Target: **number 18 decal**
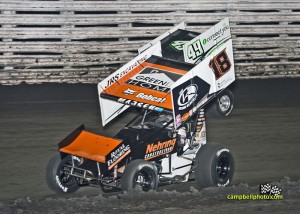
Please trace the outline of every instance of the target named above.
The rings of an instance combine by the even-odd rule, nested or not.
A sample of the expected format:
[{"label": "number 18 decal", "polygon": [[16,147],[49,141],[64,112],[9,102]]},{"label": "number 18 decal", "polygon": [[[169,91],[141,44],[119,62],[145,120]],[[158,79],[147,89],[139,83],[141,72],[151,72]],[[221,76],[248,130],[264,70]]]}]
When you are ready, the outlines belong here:
[{"label": "number 18 decal", "polygon": [[222,51],[217,55],[210,61],[210,67],[213,71],[215,75],[217,80],[230,70],[231,67],[231,63],[229,58],[226,52],[226,49],[225,49]]}]

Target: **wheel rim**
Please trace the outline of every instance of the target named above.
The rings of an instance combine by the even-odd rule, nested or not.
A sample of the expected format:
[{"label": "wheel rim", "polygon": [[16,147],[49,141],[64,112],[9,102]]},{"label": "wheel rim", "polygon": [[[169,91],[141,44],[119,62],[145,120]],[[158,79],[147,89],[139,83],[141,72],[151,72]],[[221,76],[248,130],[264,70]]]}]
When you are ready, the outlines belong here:
[{"label": "wheel rim", "polygon": [[222,95],[219,99],[218,101],[220,110],[223,112],[225,112],[229,110],[231,105],[231,101],[229,96],[227,95]]},{"label": "wheel rim", "polygon": [[230,158],[226,155],[220,155],[218,161],[217,160],[216,170],[218,179],[221,183],[223,182],[227,182],[228,178],[230,177],[231,171],[231,162]]},{"label": "wheel rim", "polygon": [[153,179],[154,179],[152,174],[147,170],[145,169],[141,169],[137,174],[135,181],[135,187],[139,187],[144,191],[150,191],[148,190],[153,189]]},{"label": "wheel rim", "polygon": [[76,183],[76,182],[75,178],[71,176],[68,174],[69,170],[68,171],[68,166],[71,166],[72,165],[71,161],[68,161],[62,165],[58,173],[58,177],[62,185],[67,186],[65,187],[70,187],[72,185]]}]

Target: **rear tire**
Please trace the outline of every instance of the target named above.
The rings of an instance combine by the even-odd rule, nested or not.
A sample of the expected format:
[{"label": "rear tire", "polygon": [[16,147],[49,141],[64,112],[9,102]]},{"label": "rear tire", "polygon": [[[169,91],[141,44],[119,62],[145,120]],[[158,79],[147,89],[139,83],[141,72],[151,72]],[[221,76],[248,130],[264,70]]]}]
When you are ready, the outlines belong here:
[{"label": "rear tire", "polygon": [[230,184],[233,178],[234,172],[234,159],[232,154],[229,149],[219,144],[208,143],[202,146],[196,155],[195,160],[199,163],[195,171],[195,179],[199,188],[202,189],[207,187],[218,186],[226,186]]},{"label": "rear tire", "polygon": [[139,188],[141,188],[143,191],[156,190],[158,185],[158,175],[156,166],[150,162],[144,160],[139,159],[135,160],[134,160],[127,165],[121,179],[121,187],[123,191],[127,190],[131,190]]},{"label": "rear tire", "polygon": [[217,96],[214,102],[211,107],[211,108],[208,109],[209,113],[211,112],[211,116],[212,115],[216,117],[226,117],[230,115],[234,107],[234,96],[231,90],[227,89],[225,89],[219,94]]},{"label": "rear tire", "polygon": [[[47,167],[46,172],[46,180],[49,188],[53,191],[58,194],[65,194],[72,193],[76,192],[79,188],[80,187],[78,183],[76,178],[71,176],[66,173],[65,165],[72,165],[72,157],[69,155],[62,159],[61,158],[60,154],[55,154],[50,160]],[[76,159],[74,159],[75,163],[78,162]]]}]

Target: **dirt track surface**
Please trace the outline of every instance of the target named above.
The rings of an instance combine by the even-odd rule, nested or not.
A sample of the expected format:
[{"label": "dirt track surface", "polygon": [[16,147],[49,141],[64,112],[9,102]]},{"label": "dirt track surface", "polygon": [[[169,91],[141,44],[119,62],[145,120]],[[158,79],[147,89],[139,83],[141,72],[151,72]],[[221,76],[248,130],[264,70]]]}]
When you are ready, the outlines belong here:
[{"label": "dirt track surface", "polygon": [[[194,188],[194,182],[184,184],[160,187],[157,193],[133,193],[114,195],[99,195],[100,190],[93,188],[86,188],[67,199],[55,195],[48,189],[44,178],[46,165],[51,157],[57,150],[57,143],[83,122],[90,131],[109,136],[113,135],[124,123],[126,116],[122,116],[105,128],[101,128],[99,107],[97,97],[96,85],[88,85],[78,84],[74,85],[58,84],[7,86],[0,86],[0,209],[0,213],[33,212],[65,213],[74,212],[106,213],[135,212],[145,212],[158,213],[168,211],[175,213],[196,213],[200,210],[217,213],[221,212],[239,213],[248,209],[253,212],[284,212],[295,213],[299,210],[300,194],[300,177],[299,162],[300,144],[299,140],[300,114],[300,79],[277,79],[273,80],[248,80],[238,81],[235,86],[236,107],[230,118],[223,119],[207,118],[208,141],[222,143],[230,148],[235,155],[236,171],[232,187],[218,189],[212,188],[198,192]],[[229,194],[258,194],[258,184],[277,181],[281,180],[278,184],[283,190],[284,200],[268,201],[228,201],[225,197]]]}]

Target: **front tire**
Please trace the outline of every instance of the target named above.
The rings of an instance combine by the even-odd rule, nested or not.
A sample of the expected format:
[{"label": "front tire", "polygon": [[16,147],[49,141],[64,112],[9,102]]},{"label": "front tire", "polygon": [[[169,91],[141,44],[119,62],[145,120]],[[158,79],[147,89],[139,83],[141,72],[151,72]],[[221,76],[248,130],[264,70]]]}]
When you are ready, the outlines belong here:
[{"label": "front tire", "polygon": [[[76,178],[67,174],[66,167],[64,166],[68,165],[72,165],[72,158],[69,154],[63,159],[62,160],[60,154],[55,154],[50,160],[47,167],[46,172],[46,180],[49,188],[53,191],[58,194],[63,194],[72,193],[76,192],[79,188],[80,187],[78,183]],[[78,163],[78,160],[74,159],[74,161]]]},{"label": "front tire", "polygon": [[131,190],[139,188],[141,188],[143,191],[156,190],[158,185],[158,175],[156,166],[150,162],[144,160],[139,159],[135,160],[134,160],[127,165],[121,179],[121,186],[123,191],[127,190]]},{"label": "front tire", "polygon": [[202,189],[207,187],[218,186],[226,186],[230,184],[233,178],[234,172],[234,158],[230,150],[223,146],[219,144],[208,143],[208,144],[203,145],[197,153],[195,159],[197,165],[198,162],[198,166],[195,170],[195,179],[199,188]]}]

